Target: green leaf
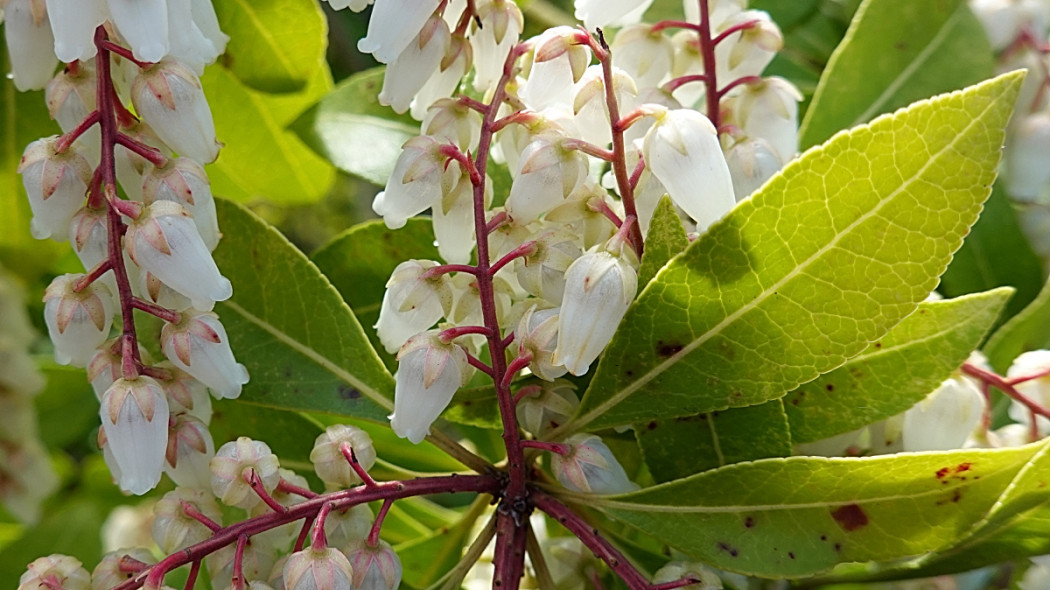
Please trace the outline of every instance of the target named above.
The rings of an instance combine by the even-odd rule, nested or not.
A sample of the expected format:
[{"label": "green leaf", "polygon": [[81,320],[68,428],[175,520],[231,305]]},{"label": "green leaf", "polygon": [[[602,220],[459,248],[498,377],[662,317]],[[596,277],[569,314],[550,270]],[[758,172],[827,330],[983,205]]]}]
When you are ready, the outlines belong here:
[{"label": "green leaf", "polygon": [[1035,299],[1043,283],[1042,261],[1034,252],[1019,226],[1017,216],[1007,196],[997,182],[978,220],[941,279],[938,292],[949,297],[988,290],[1000,286],[1013,286],[1017,291],[1007,305],[1002,322],[1017,314]]},{"label": "green leaf", "polygon": [[1008,287],[989,292],[961,297],[956,299],[921,303],[916,313],[906,318],[883,337],[838,368],[788,394],[784,400],[794,443],[811,442],[853,430],[904,411],[921,400],[960,367],[989,331],[1012,292]]},{"label": "green leaf", "polygon": [[403,583],[409,587],[419,590],[428,588],[459,562],[463,549],[472,539],[471,534],[476,520],[484,512],[485,503],[475,503],[474,507],[458,522],[451,526],[441,528],[430,534],[399,545],[395,549],[401,561],[404,574]]},{"label": "green leaf", "polygon": [[372,326],[376,323],[388,280],[398,264],[410,259],[440,260],[434,240],[431,222],[428,218],[412,218],[400,230],[389,230],[381,220],[375,220],[356,225],[337,236],[311,256],[312,260],[328,278],[354,312],[361,324],[368,327],[366,332],[373,346],[379,353],[392,371],[396,366],[394,357],[385,353]]},{"label": "green leaf", "polygon": [[318,3],[312,0],[229,0],[215,3],[215,10],[222,30],[230,36],[222,61],[238,79],[251,88],[266,92],[289,92],[301,90],[324,63],[327,44],[327,21]]},{"label": "green leaf", "polygon": [[1021,312],[1012,318],[993,334],[983,349],[993,368],[1004,373],[1019,354],[1032,350],[1050,348],[1050,330],[1046,330],[1050,323],[1050,280],[1048,280],[1036,298]]},{"label": "green leaf", "polygon": [[841,365],[914,311],[932,289],[976,217],[994,179],[1005,127],[1022,75],[1015,72],[963,91],[925,101],[837,137],[793,162],[676,258],[649,284],[626,315],[600,363],[577,414],[564,430],[613,426],[752,405],[783,396],[789,390]]},{"label": "green leaf", "polygon": [[326,69],[319,72],[304,93],[294,95],[269,95],[247,88],[227,69],[213,65],[206,70],[202,83],[214,116],[218,138],[226,144],[216,161],[207,168],[214,194],[240,202],[250,202],[264,199],[272,203],[287,204],[314,202],[325,195],[334,177],[334,171],[330,164],[315,154],[292,133],[285,128],[288,122],[315,100],[331,83]]},{"label": "green leaf", "polygon": [[91,498],[68,497],[46,513],[43,521],[36,526],[28,529],[20,539],[0,552],[0,581],[8,587],[17,587],[19,576],[25,572],[28,564],[37,558],[57,553],[72,556],[83,562],[90,572],[101,556],[102,546],[100,531],[105,517],[106,506]]},{"label": "green leaf", "polygon": [[660,201],[653,215],[645,242],[645,246],[639,270],[638,283],[642,288],[674,257],[683,251],[689,244],[688,238],[679,216],[670,198],[665,195]]},{"label": "green leaf", "polygon": [[789,456],[792,451],[788,421],[781,400],[774,400],[761,405],[665,420],[655,420],[634,427],[646,464],[656,482],[666,482],[730,464],[766,458]]},{"label": "green leaf", "polygon": [[[1012,482],[1046,447],[1046,442],[1018,448],[909,454],[856,459],[788,458],[733,465],[624,496],[590,499],[589,505],[714,567],[762,577],[800,577],[826,571],[838,563],[898,559],[951,546],[1002,501],[1012,505],[1031,503],[1005,494]],[[1030,492],[1044,502],[1050,494],[1050,486]]]},{"label": "green leaf", "polygon": [[908,0],[866,0],[861,6],[843,40],[830,59],[800,129],[800,145],[804,148],[823,142],[840,130],[852,127],[925,97],[961,88],[989,77],[994,71],[994,57],[980,24],[968,8],[965,0],[949,0],[933,3]]},{"label": "green leaf", "polygon": [[234,297],[215,306],[229,334],[235,355],[249,370],[251,381],[246,385],[240,401],[283,409],[314,411],[354,416],[383,423],[392,407],[393,379],[383,365],[351,310],[321,272],[276,230],[245,209],[227,201],[219,200],[217,206],[224,238],[214,253],[220,268],[234,285]]},{"label": "green leaf", "polygon": [[345,80],[293,124],[292,128],[307,145],[343,171],[360,177],[384,187],[404,144],[409,139],[419,134],[419,124],[406,116],[397,116],[389,108],[379,104],[377,97],[381,88],[385,68],[380,67],[358,73]]}]

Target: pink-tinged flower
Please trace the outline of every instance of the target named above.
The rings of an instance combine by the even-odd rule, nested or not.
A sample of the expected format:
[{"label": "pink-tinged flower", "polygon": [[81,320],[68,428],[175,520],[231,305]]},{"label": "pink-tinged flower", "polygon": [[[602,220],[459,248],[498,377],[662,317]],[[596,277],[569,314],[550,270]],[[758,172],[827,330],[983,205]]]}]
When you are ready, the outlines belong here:
[{"label": "pink-tinged flower", "polygon": [[647,9],[652,5],[653,0],[575,0],[575,17],[584,23],[585,28],[591,31],[609,26],[620,26],[638,23]]},{"label": "pink-tinged flower", "polygon": [[216,301],[223,301],[232,296],[232,285],[219,271],[191,216],[184,207],[172,201],[160,200],[149,205],[141,216],[130,223],[125,240],[130,257],[138,265],[178,292],[188,297],[197,309],[210,310]]},{"label": "pink-tinged flower", "polygon": [[651,112],[657,121],[644,137],[643,152],[646,165],[667,190],[671,199],[697,222],[698,229],[703,230],[726,214],[736,204],[731,176],[715,128],[704,115],[691,109],[668,109],[652,105]]},{"label": "pink-tinged flower", "polygon": [[57,590],[91,590],[90,574],[82,566],[81,562],[73,557],[57,554],[39,558],[28,565],[27,571],[22,574],[19,580],[18,590],[37,590],[41,588],[49,588]]},{"label": "pink-tinged flower", "polygon": [[94,41],[95,29],[110,17],[105,0],[46,0],[47,9],[55,42],[54,52],[60,61],[68,63],[78,60],[85,61],[94,57],[97,51]]},{"label": "pink-tinged flower", "polygon": [[946,380],[923,400],[904,413],[901,437],[904,452],[946,450],[962,448],[966,440],[979,423],[985,403],[984,396],[971,380],[962,376],[956,376]]},{"label": "pink-tinged flower", "polygon": [[226,505],[249,509],[262,501],[251,487],[249,481],[250,472],[254,472],[267,492],[273,492],[280,480],[278,459],[265,443],[245,437],[240,437],[235,441],[224,443],[210,463],[212,493]]},{"label": "pink-tinged flower", "polygon": [[132,100],[137,112],[150,126],[161,140],[178,154],[192,159],[202,164],[210,163],[217,158],[221,144],[217,141],[211,112],[198,77],[193,71],[178,62],[165,60],[141,72],[132,85]]},{"label": "pink-tinged flower", "polygon": [[67,274],[55,278],[45,291],[44,300],[45,305],[44,314],[50,337],[55,347],[55,361],[63,365],[71,364],[78,367],[85,367],[97,349],[108,337],[114,311],[111,294],[105,285],[97,283],[90,284],[78,292],[73,287],[85,275],[77,274]]},{"label": "pink-tinged flower", "polygon": [[392,428],[397,435],[417,445],[425,438],[432,424],[449,404],[455,392],[467,382],[472,373],[465,351],[459,345],[443,342],[437,337],[438,332],[434,331],[420,334],[407,341],[398,354],[398,370],[395,376],[395,405],[393,414],[389,416]]},{"label": "pink-tinged flower", "polygon": [[1050,6],[1039,0],[971,0],[968,4],[983,26],[993,49],[997,52],[1006,48],[1016,40],[1026,26],[1031,27],[1037,36],[1042,32],[1044,37],[1050,16]]},{"label": "pink-tinged flower", "polygon": [[577,387],[571,382],[566,380],[556,380],[549,383],[543,383],[536,387],[534,392],[526,394],[519,400],[516,406],[516,415],[519,422],[524,429],[538,439],[542,439],[546,434],[567,421],[575,412],[579,404],[579,400],[575,392]]},{"label": "pink-tinged flower", "polygon": [[145,564],[152,564],[157,562],[149,550],[142,548],[126,548],[106,553],[91,573],[92,590],[104,590],[114,588],[134,577],[134,573],[125,571],[121,568],[121,564],[127,557]]},{"label": "pink-tinged flower", "polygon": [[363,541],[358,542],[351,546],[347,552],[348,560],[352,567],[353,573],[353,587],[357,590],[395,590],[399,588],[402,576],[402,563],[388,542],[380,540],[374,548]]},{"label": "pink-tinged flower", "polygon": [[609,449],[597,435],[582,433],[573,436],[564,441],[569,447],[567,455],[551,454],[551,470],[562,485],[573,491],[598,494],[615,494],[628,492],[638,489],[637,485],[629,480],[623,468]]},{"label": "pink-tinged flower", "polygon": [[359,41],[357,47],[360,52],[373,54],[377,61],[389,64],[398,57],[419,33],[439,5],[439,0],[377,0],[373,7],[366,36]]},{"label": "pink-tinged flower", "polygon": [[177,367],[207,386],[218,399],[239,397],[243,384],[248,383],[249,377],[246,367],[236,362],[229,344],[229,338],[217,315],[211,312],[198,312],[190,311],[182,314],[178,324],[166,323],[161,333],[161,343],[165,356]]},{"label": "pink-tinged flower", "polygon": [[587,45],[578,43],[579,37],[582,33],[573,27],[562,26],[551,28],[530,40],[532,50],[525,61],[525,69],[526,80],[519,92],[519,96],[527,107],[535,111],[542,111],[555,106],[570,110],[573,102],[573,86],[580,78],[591,61],[591,52]]},{"label": "pink-tinged flower", "polygon": [[53,136],[36,140],[27,146],[18,167],[33,215],[31,222],[31,234],[38,239],[52,238],[61,241],[67,239],[70,224],[74,215],[84,205],[87,186],[91,179],[92,168],[76,143],[61,153],[54,151],[58,136]]},{"label": "pink-tinged flower", "polygon": [[[45,85],[45,99],[51,116],[59,125],[63,132],[67,133],[72,130],[92,111],[96,108],[96,72],[93,62],[79,62],[75,68],[65,68]],[[98,145],[100,137],[97,125],[88,130],[82,138],[82,143]]]},{"label": "pink-tinged flower", "polygon": [[433,138],[426,136],[418,136],[407,141],[403,146],[393,171],[384,190],[376,195],[372,207],[376,214],[382,216],[388,228],[395,229],[403,227],[409,218],[422,212],[439,201],[442,196],[442,174],[447,159],[441,154],[441,144]]},{"label": "pink-tinged flower", "polygon": [[[122,364],[122,356],[120,351],[119,336],[106,342],[97,348],[86,367],[88,379],[91,383],[97,399],[101,401],[105,393],[116,380],[123,377]],[[140,358],[144,364],[150,364],[150,354],[139,344],[139,351]]]},{"label": "pink-tinged flower", "polygon": [[214,199],[208,178],[202,166],[192,159],[186,158],[174,158],[161,168],[151,167],[143,177],[141,182],[143,199],[146,205],[158,200],[165,200],[180,203],[192,216],[195,224],[206,246],[211,252],[216,247],[220,238]]},{"label": "pink-tinged flower", "polygon": [[332,547],[319,549],[311,547],[292,554],[286,562],[283,571],[284,589],[289,590],[354,590],[352,580],[353,572],[352,567],[345,555]]},{"label": "pink-tinged flower", "polygon": [[50,79],[58,62],[53,50],[54,40],[44,0],[8,0],[3,6],[4,14],[5,36],[12,69],[13,82],[19,91],[36,90],[43,89]]},{"label": "pink-tinged flower", "polygon": [[382,344],[389,353],[394,353],[413,336],[429,328],[445,315],[452,305],[452,294],[447,273],[436,276],[425,276],[428,270],[437,266],[437,262],[422,260],[409,260],[398,264],[387,283],[379,316],[375,328]]},{"label": "pink-tinged flower", "polygon": [[587,159],[582,153],[565,146],[566,137],[555,133],[544,133],[534,137],[521,153],[518,169],[513,181],[505,206],[508,213],[517,223],[524,224],[529,222],[564,202],[565,198],[576,190],[587,177]]},{"label": "pink-tinged flower", "polygon": [[168,442],[165,455],[164,471],[176,485],[201,489],[210,489],[211,476],[210,462],[215,453],[213,440],[207,425],[198,418],[188,413],[182,413],[174,416],[168,435]]},{"label": "pink-tinged flower", "polygon": [[563,365],[575,376],[586,374],[591,363],[598,357],[608,344],[637,292],[637,274],[632,265],[607,251],[599,249],[585,254],[576,260],[565,273],[566,282],[558,325],[558,342],[551,362]]},{"label": "pink-tinged flower", "polygon": [[133,287],[137,287],[136,293],[146,300],[171,310],[181,312],[192,308],[192,303],[190,299],[171,288],[150,272],[142,271],[138,276],[136,282]]},{"label": "pink-tinged flower", "polygon": [[319,478],[326,484],[335,489],[347,488],[361,483],[361,479],[352,468],[348,460],[341,450],[343,443],[350,445],[359,464],[366,471],[374,466],[376,459],[376,451],[371,438],[365,431],[353,426],[338,424],[327,427],[325,432],[318,436],[310,453],[310,459]]},{"label": "pink-tinged flower", "polygon": [[519,7],[513,0],[493,0],[478,4],[477,22],[475,21],[469,38],[473,48],[475,74],[473,84],[475,90],[483,94],[489,91],[497,82],[501,75],[505,57],[513,46],[517,44],[524,26],[524,18]]},{"label": "pink-tinged flower", "polygon": [[152,527],[152,533],[154,540],[164,553],[173,553],[205,540],[212,536],[212,531],[201,522],[186,513],[188,507],[202,514],[212,521],[221,525],[222,521],[222,514],[219,506],[210,492],[201,489],[181,487],[165,494],[157,503],[154,509],[155,518]]},{"label": "pink-tinged flower", "polygon": [[130,47],[136,59],[147,62],[159,62],[168,52],[170,47],[168,33],[167,0],[106,0],[109,8],[110,18]]},{"label": "pink-tinged flower", "polygon": [[554,362],[553,357],[558,340],[559,308],[545,309],[539,309],[532,307],[523,315],[515,332],[515,337],[519,345],[519,355],[531,355],[532,359],[529,364],[529,368],[534,375],[546,381],[551,381],[565,374],[567,370],[565,366]]},{"label": "pink-tinged flower", "polygon": [[163,390],[157,382],[149,377],[140,376],[133,379],[118,379],[106,392],[102,400],[100,415],[108,446],[119,469],[118,483],[123,490],[138,495],[144,494],[155,487],[159,481],[163,470],[168,431],[169,408]]},{"label": "pink-tinged flower", "polygon": [[157,369],[161,369],[169,374],[169,378],[156,378],[165,391],[172,414],[183,413],[192,415],[205,424],[209,424],[212,413],[211,397],[206,386],[168,361],[163,361],[154,365]]}]

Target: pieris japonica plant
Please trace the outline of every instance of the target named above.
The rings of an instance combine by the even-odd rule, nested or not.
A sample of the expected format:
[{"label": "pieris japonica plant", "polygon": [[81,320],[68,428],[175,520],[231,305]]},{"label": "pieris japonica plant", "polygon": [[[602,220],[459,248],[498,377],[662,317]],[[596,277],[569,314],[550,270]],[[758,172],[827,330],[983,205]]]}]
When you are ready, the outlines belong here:
[{"label": "pieris japonica plant", "polygon": [[[901,0],[782,2],[763,0],[534,1],[494,0],[326,0],[242,3],[212,0],[1,0],[12,90],[0,95],[13,144],[26,138],[7,170],[23,190],[5,195],[0,255],[33,293],[48,342],[37,342],[16,287],[0,287],[0,502],[25,527],[0,538],[0,562],[48,552],[19,571],[18,589],[451,590],[459,587],[664,590],[878,584],[1039,588],[1047,583],[1050,404],[1050,285],[1046,287],[1050,140],[1047,0],[914,2]],[[356,50],[382,64],[332,85],[324,35],[330,23],[334,53]],[[371,206],[374,218],[328,237],[348,199]],[[65,529],[91,541],[58,555],[53,536]],[[328,200],[325,222],[293,206]],[[34,427],[30,396],[41,389],[42,427]],[[129,508],[101,489],[139,497]],[[321,245],[308,259],[293,243]]]}]

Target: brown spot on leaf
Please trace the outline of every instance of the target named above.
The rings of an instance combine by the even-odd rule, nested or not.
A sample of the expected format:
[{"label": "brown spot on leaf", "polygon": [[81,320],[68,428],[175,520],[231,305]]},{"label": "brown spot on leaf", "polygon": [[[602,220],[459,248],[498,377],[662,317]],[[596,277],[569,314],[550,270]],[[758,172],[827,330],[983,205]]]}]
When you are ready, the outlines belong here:
[{"label": "brown spot on leaf", "polygon": [[658,425],[656,421],[650,421],[647,426],[648,430],[652,430],[656,429]]},{"label": "brown spot on leaf", "polygon": [[724,542],[718,542],[718,548],[727,553],[732,557],[736,557],[740,554],[737,549]]},{"label": "brown spot on leaf", "polygon": [[852,532],[869,524],[869,520],[865,511],[858,504],[848,504],[831,511],[831,515],[843,530],[847,532]]},{"label": "brown spot on leaf", "polygon": [[880,349],[882,347],[882,343],[880,342],[876,342],[875,341],[874,346],[876,349]]},{"label": "brown spot on leaf", "polygon": [[339,385],[337,390],[340,398],[346,400],[354,400],[359,399],[362,395],[360,391],[355,388],[351,387],[347,385]]},{"label": "brown spot on leaf", "polygon": [[656,351],[659,356],[666,358],[671,357],[680,352],[684,347],[681,343],[666,343],[662,341],[658,341]]},{"label": "brown spot on leaf", "polygon": [[832,384],[827,384],[825,387],[825,389],[829,392],[833,392],[834,390],[834,385]]},{"label": "brown spot on leaf", "polygon": [[788,552],[788,555],[790,559],[794,560],[795,558],[795,554],[792,552]]},{"label": "brown spot on leaf", "polygon": [[753,517],[749,516],[747,517],[746,517],[744,522],[744,526],[749,529],[755,526],[755,522]]}]

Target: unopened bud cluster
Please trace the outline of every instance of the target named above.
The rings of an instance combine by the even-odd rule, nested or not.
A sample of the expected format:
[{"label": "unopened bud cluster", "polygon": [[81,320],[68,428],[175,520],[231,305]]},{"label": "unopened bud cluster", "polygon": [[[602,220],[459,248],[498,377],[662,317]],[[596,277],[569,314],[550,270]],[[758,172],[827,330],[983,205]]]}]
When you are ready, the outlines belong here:
[{"label": "unopened bud cluster", "polygon": [[[236,397],[249,375],[234,359],[225,330],[211,308],[232,295],[231,283],[220,273],[211,255],[219,240],[214,199],[203,165],[216,159],[220,147],[198,75],[224,51],[227,38],[220,30],[210,1],[168,0],[5,0],[6,34],[16,85],[21,89],[44,88],[48,109],[65,134],[40,139],[26,147],[19,169],[33,214],[31,233],[39,239],[69,240],[86,273],[58,276],[45,291],[45,318],[57,362],[84,368],[101,403],[99,440],[114,477],[125,491],[140,494],[154,488],[165,470],[179,484],[199,478],[214,451],[207,425],[211,414],[208,390],[217,398]],[[160,345],[165,358],[153,364],[128,330],[135,307],[165,319]],[[110,339],[114,326],[124,325],[123,335]],[[58,61],[66,63],[56,75]]]}]

